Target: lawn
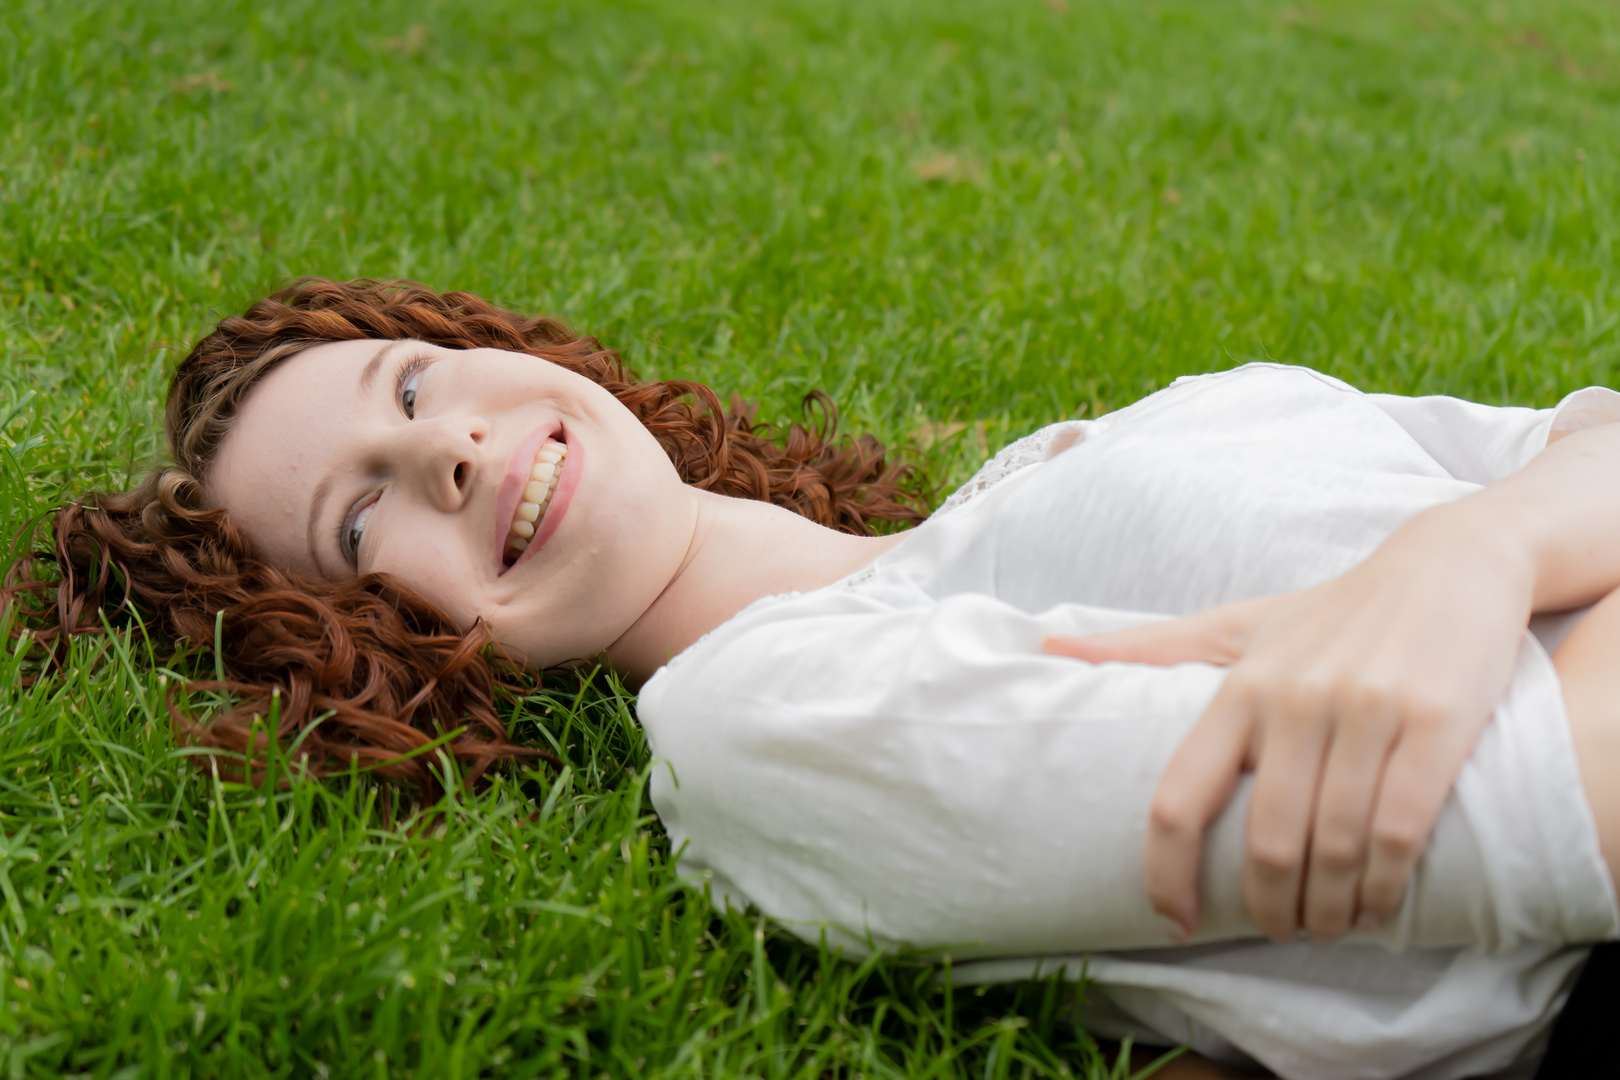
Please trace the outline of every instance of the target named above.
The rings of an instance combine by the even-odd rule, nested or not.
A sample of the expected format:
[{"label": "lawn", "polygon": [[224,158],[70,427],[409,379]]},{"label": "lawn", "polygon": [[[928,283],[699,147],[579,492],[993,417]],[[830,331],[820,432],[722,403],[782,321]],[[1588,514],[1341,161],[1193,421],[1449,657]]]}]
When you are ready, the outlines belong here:
[{"label": "lawn", "polygon": [[[926,465],[939,498],[1000,443],[1046,422],[1118,408],[1175,377],[1265,358],[1312,365],[1366,388],[1538,406],[1611,375],[1620,347],[1616,179],[1620,161],[1620,8],[1604,3],[1347,3],[754,0],[317,2],[313,0],[5,0],[0,26],[0,522],[9,537],[66,493],[125,484],[161,453],[155,420],[168,369],[209,323],[295,274],[406,276],[564,318],[619,348],[642,375],[698,377],[789,419],[808,389],[830,391],[849,431],[876,433]],[[360,777],[255,790],[218,783],[176,744],[162,700],[173,682],[214,671],[219,658],[124,633],[78,646],[64,672],[24,687],[25,647],[0,654],[0,1067],[11,1077],[487,1076],[807,1078],[1101,1076],[1105,1066],[1067,1017],[1075,986],[953,989],[928,967],[840,961],[742,912],[719,917],[679,883],[642,789],[648,757],[629,698],[608,679],[548,682],[511,708],[513,729],[570,762],[451,797],[425,825],[389,812],[393,796]]]}]

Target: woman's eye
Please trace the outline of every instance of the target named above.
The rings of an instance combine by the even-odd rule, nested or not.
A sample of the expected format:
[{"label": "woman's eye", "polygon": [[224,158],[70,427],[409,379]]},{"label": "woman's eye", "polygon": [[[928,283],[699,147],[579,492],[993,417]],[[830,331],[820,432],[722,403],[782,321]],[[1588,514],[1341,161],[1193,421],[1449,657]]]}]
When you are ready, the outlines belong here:
[{"label": "woman's eye", "polygon": [[345,532],[344,541],[345,553],[351,562],[357,562],[359,546],[363,538],[365,525],[375,505],[374,502],[364,507],[353,516],[348,527]]},{"label": "woman's eye", "polygon": [[423,374],[420,368],[406,378],[402,384],[400,396],[402,409],[408,419],[414,419],[414,413],[419,386]]}]

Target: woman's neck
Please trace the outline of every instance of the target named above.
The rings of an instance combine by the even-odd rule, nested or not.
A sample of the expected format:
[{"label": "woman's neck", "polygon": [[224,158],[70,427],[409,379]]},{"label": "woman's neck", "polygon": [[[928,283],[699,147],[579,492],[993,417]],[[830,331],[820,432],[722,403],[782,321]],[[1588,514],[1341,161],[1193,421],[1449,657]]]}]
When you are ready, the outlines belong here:
[{"label": "woman's neck", "polygon": [[851,574],[903,539],[903,535],[860,537],[834,531],[783,508],[762,502],[697,491],[696,525],[688,552],[670,583],[636,623],[606,651],[613,668],[637,687],[664,663],[747,606],[765,596],[820,588]]}]

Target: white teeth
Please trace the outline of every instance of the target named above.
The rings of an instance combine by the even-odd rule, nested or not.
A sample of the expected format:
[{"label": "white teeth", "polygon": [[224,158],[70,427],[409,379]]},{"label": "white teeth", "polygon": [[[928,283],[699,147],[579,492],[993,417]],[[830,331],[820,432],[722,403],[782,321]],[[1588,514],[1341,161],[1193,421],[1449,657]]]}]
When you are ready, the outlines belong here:
[{"label": "white teeth", "polygon": [[507,538],[508,558],[513,558],[527,548],[536,530],[536,525],[548,506],[561,474],[561,464],[567,453],[565,444],[549,441],[539,452],[531,469],[531,480],[526,484]]}]

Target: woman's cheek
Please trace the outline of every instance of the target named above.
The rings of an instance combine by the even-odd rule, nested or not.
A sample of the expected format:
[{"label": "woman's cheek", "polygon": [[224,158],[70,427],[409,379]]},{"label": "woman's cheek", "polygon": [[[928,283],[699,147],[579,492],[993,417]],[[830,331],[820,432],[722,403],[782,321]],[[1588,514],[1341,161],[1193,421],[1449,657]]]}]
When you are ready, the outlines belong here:
[{"label": "woman's cheek", "polygon": [[373,569],[397,578],[413,591],[446,613],[464,631],[479,618],[476,581],[465,552],[428,534],[422,537],[408,548],[380,554]]}]

